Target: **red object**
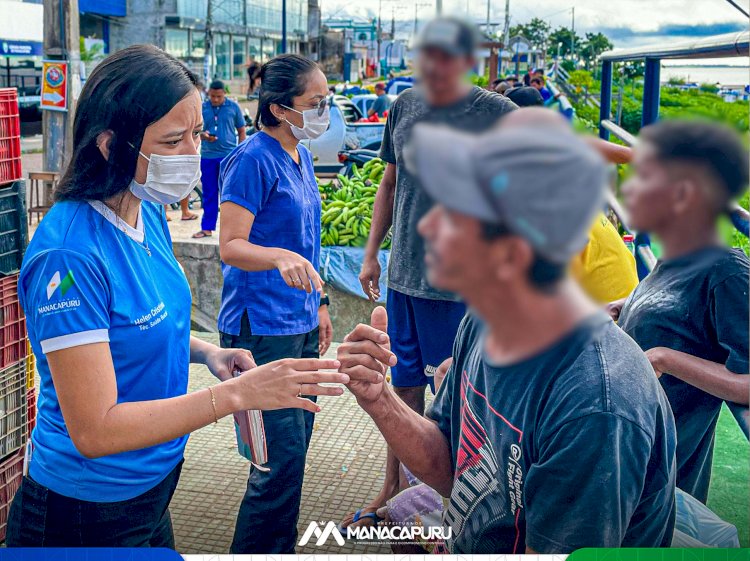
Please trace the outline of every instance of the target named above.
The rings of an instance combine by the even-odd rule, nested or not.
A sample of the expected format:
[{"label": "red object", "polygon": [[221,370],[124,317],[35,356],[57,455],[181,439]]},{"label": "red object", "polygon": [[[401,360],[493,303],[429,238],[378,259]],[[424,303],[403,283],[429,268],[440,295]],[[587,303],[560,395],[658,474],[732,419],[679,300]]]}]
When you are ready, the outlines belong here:
[{"label": "red object", "polygon": [[635,236],[630,234],[626,234],[622,236],[623,242],[628,243],[634,243],[635,237]]},{"label": "red object", "polygon": [[28,429],[27,433],[29,440],[36,423],[36,410],[37,412],[36,403],[37,403],[36,396],[36,392],[35,388],[29,388],[27,394],[27,404],[28,410],[27,421]]},{"label": "red object", "polygon": [[0,185],[22,179],[20,136],[20,121],[16,88],[0,88]]},{"label": "red object", "polygon": [[25,449],[21,448],[19,451],[4,461],[0,466],[0,541],[4,541],[6,536],[7,525],[10,506],[14,496],[20,487],[23,476],[23,466]]},{"label": "red object", "polygon": [[375,113],[374,113],[366,119],[368,123],[369,122],[379,123],[379,118],[377,114]]},{"label": "red object", "polygon": [[385,83],[381,82],[378,82],[374,87],[375,90],[380,90],[385,91],[386,87]]},{"label": "red object", "polygon": [[338,155],[338,161],[343,164],[344,163],[348,160],[348,156],[344,153],[343,152],[339,152]]},{"label": "red object", "polygon": [[21,319],[24,315],[18,297],[17,284],[19,276],[17,273],[6,277],[0,277],[0,325],[4,325],[11,322]]},{"label": "red object", "polygon": [[27,357],[27,338],[25,318],[23,317],[14,321],[7,322],[0,326],[0,349],[2,349],[0,356],[0,368],[4,368],[18,362]]}]

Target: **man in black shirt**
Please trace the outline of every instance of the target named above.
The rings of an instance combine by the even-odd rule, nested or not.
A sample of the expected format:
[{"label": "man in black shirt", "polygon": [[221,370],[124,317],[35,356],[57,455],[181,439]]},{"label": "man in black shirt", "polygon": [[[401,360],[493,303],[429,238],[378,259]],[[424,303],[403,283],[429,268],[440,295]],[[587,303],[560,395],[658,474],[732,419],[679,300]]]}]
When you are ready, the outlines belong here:
[{"label": "man in black shirt", "polygon": [[647,354],[668,397],[675,419],[677,431],[677,486],[705,503],[708,495],[716,425],[723,400],[747,406],[750,389],[748,357],[748,284],[750,261],[741,251],[726,248],[718,242],[717,219],[746,188],[748,181],[748,153],[736,135],[724,127],[710,123],[665,121],[644,129],[634,155],[635,174],[623,190],[633,229],[657,235],[663,247],[662,259],[625,302],[614,303],[610,307],[621,328],[635,340]]},{"label": "man in black shirt", "polygon": [[472,312],[461,323],[453,348],[454,361],[425,418],[409,408],[384,382],[385,365],[394,365],[401,357],[389,351],[385,310],[374,310],[372,326],[359,325],[338,349],[341,370],[350,375],[349,389],[376,423],[397,457],[416,477],[450,499],[445,512],[441,553],[567,553],[582,547],[654,547],[670,545],[674,526],[674,425],[667,401],[642,350],[587,299],[566,273],[570,261],[586,244],[589,227],[603,204],[606,169],[600,158],[569,130],[555,126],[541,132],[508,125],[478,138],[438,126],[419,124],[405,152],[406,165],[437,204],[420,222],[430,284],[462,296]]}]

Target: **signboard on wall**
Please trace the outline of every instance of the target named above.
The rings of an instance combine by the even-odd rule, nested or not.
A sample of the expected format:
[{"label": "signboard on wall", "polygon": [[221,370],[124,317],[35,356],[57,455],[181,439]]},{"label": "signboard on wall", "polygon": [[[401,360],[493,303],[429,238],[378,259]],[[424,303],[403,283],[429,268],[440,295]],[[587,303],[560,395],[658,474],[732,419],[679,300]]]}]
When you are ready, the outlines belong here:
[{"label": "signboard on wall", "polygon": [[41,103],[41,108],[46,110],[67,111],[67,91],[68,69],[68,63],[64,61],[43,61],[42,76]]}]

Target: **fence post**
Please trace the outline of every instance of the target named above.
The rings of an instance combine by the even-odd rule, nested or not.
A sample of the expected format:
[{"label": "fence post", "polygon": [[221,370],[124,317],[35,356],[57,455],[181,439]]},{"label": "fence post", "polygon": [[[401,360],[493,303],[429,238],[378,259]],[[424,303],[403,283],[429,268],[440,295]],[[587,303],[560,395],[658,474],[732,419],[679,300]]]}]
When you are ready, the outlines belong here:
[{"label": "fence post", "polygon": [[610,132],[601,125],[601,121],[610,119],[612,90],[612,75],[613,63],[608,60],[602,61],[601,79],[600,102],[600,120],[599,137],[605,140],[609,140]]},{"label": "fence post", "polygon": [[658,119],[660,99],[660,59],[654,58],[646,58],[645,63],[645,71],[643,101],[642,112],[642,126],[646,126],[653,123]]}]

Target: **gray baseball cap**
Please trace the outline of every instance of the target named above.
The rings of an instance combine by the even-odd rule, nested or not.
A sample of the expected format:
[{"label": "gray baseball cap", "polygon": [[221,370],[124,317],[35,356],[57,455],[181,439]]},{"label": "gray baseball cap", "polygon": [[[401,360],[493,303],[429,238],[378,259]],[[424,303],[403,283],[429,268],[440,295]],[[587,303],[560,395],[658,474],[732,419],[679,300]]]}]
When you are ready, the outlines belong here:
[{"label": "gray baseball cap", "polygon": [[454,17],[438,17],[428,22],[422,30],[417,41],[418,49],[437,48],[453,56],[473,56],[477,47],[478,39],[478,32],[476,27],[465,21]]},{"label": "gray baseball cap", "polygon": [[452,210],[489,223],[504,225],[514,233],[526,239],[539,255],[554,263],[565,264],[586,245],[590,228],[597,213],[603,209],[607,175],[605,165],[600,156],[572,131],[557,127],[527,129],[519,127],[497,128],[478,136],[456,131],[444,126],[418,123],[414,128],[409,142],[404,152],[407,167],[434,200]]}]

